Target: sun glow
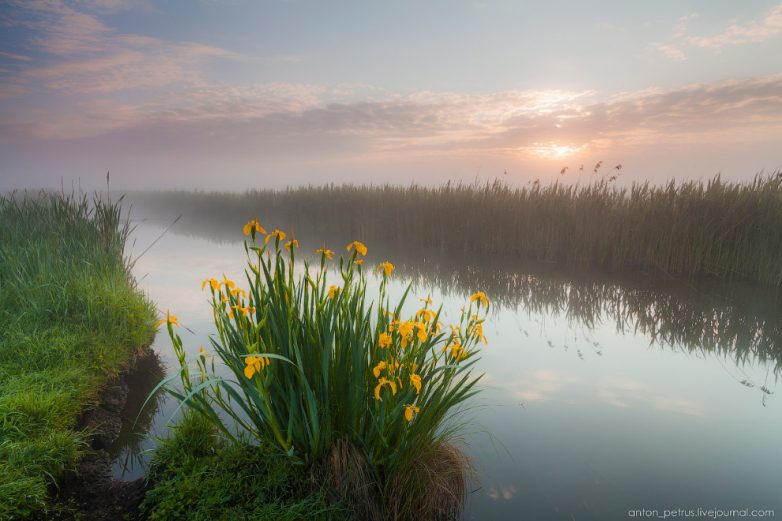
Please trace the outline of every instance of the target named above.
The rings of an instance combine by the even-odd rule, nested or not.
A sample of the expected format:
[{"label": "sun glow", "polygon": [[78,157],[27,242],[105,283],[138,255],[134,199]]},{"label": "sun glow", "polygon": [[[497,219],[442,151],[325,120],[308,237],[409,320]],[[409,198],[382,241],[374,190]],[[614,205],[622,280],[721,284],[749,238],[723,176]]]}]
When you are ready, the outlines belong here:
[{"label": "sun glow", "polygon": [[548,144],[535,144],[529,147],[525,147],[524,151],[539,158],[548,159],[560,159],[568,157],[581,150],[584,147],[577,147],[565,145],[561,145],[554,143]]}]

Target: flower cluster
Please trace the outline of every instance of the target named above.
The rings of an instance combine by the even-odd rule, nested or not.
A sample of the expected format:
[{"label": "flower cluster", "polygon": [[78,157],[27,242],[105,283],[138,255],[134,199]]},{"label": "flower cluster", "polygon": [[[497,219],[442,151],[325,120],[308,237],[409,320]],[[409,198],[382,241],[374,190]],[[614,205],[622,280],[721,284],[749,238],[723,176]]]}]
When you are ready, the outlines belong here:
[{"label": "flower cluster", "polygon": [[[460,322],[449,326],[450,334],[443,334],[444,324],[439,319],[441,310],[432,308],[432,297],[422,299],[424,306],[408,319],[401,319],[398,313],[381,309],[375,352],[380,359],[373,362],[372,373],[376,381],[373,390],[373,396],[376,401],[392,400],[407,387],[411,390],[402,398],[404,419],[410,424],[421,412],[424,400],[419,401],[422,393],[426,394],[429,382],[420,374],[435,375],[438,367],[458,364],[474,354],[473,346],[480,340],[486,341],[483,335],[483,318],[479,318],[479,311],[488,311],[489,301],[484,292],[477,292],[471,296],[469,309],[463,309]],[[393,272],[393,266],[385,262],[378,267],[377,273],[383,272],[384,280]],[[441,356],[433,349],[437,344],[442,344]],[[390,265],[390,270],[385,270],[385,264]],[[477,312],[471,311],[474,304]],[[467,333],[462,336],[462,329]]]},{"label": "flower cluster", "polygon": [[[469,371],[479,344],[486,341],[482,326],[489,309],[489,300],[482,291],[472,295],[458,322],[447,327],[440,319],[442,308],[435,308],[429,295],[415,313],[404,313],[406,295],[392,303],[387,289],[396,267],[389,261],[380,262],[373,270],[380,281],[378,298],[367,298],[367,276],[362,267],[369,249],[364,243],[355,240],[346,246],[347,257],[333,263],[335,252],[324,245],[314,251],[320,267],[312,268],[308,259],[303,260],[304,270],[294,269],[299,241],[279,228],[268,233],[256,218],[244,225],[248,288],[243,288],[227,277],[203,279],[201,289],[210,293],[217,335],[211,339],[214,355],[201,348],[196,361],[201,382],[193,385],[181,338],[173,331],[179,319],[168,312],[165,319],[181,368],[182,390],[166,389],[211,422],[232,440],[235,434],[223,420],[230,417],[235,427],[279,447],[282,453],[309,461],[324,457],[337,440],[345,437],[363,450],[368,461],[391,469],[405,459],[407,448],[432,441],[451,411],[477,391],[473,388],[480,377],[472,378]],[[235,375],[233,381],[213,371],[216,359]]]}]

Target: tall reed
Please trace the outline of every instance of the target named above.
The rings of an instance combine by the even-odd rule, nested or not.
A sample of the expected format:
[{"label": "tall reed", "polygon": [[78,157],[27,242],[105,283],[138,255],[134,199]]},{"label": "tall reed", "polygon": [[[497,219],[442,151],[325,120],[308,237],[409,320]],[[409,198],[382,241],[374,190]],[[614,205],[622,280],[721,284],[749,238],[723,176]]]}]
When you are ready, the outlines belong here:
[{"label": "tall reed", "polygon": [[555,184],[515,188],[498,181],[481,185],[447,184],[438,187],[408,186],[311,186],[281,190],[254,190],[243,193],[191,192],[135,193],[131,196],[144,213],[157,214],[164,211],[186,214],[184,221],[201,230],[223,235],[229,227],[239,226],[247,214],[260,213],[281,223],[301,237],[316,237],[331,240],[333,235],[358,237],[396,248],[465,256],[490,254],[522,260],[610,269],[654,271],[691,278],[704,276],[744,279],[775,285],[782,285],[782,180],[781,176],[757,176],[750,182],[725,182],[718,176],[705,182],[697,181],[673,182],[660,186],[640,182],[624,189],[603,181],[586,186]]}]

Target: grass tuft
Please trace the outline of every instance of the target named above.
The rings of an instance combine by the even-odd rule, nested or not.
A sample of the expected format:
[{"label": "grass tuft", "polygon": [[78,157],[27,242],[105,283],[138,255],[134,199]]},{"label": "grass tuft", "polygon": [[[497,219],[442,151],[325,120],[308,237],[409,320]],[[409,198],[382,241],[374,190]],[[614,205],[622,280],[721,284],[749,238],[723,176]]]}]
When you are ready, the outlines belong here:
[{"label": "grass tuft", "polygon": [[323,483],[305,479],[306,474],[303,468],[266,446],[252,445],[244,440],[236,444],[226,443],[209,423],[199,416],[188,413],[175,429],[172,437],[163,441],[156,451],[148,478],[151,485],[141,506],[141,515],[150,521],[169,520],[251,520],[258,521],[330,520],[349,521],[356,518],[345,505],[329,500]]}]

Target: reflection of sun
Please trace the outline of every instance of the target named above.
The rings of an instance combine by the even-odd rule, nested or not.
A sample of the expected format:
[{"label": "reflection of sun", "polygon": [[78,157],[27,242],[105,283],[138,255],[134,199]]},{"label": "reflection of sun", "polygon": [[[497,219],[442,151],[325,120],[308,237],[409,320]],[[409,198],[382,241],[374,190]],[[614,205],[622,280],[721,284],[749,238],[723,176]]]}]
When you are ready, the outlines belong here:
[{"label": "reflection of sun", "polygon": [[559,159],[567,157],[582,149],[584,147],[577,147],[564,145],[560,145],[555,143],[550,143],[548,144],[535,144],[529,147],[526,147],[526,151],[540,158],[547,159]]}]

